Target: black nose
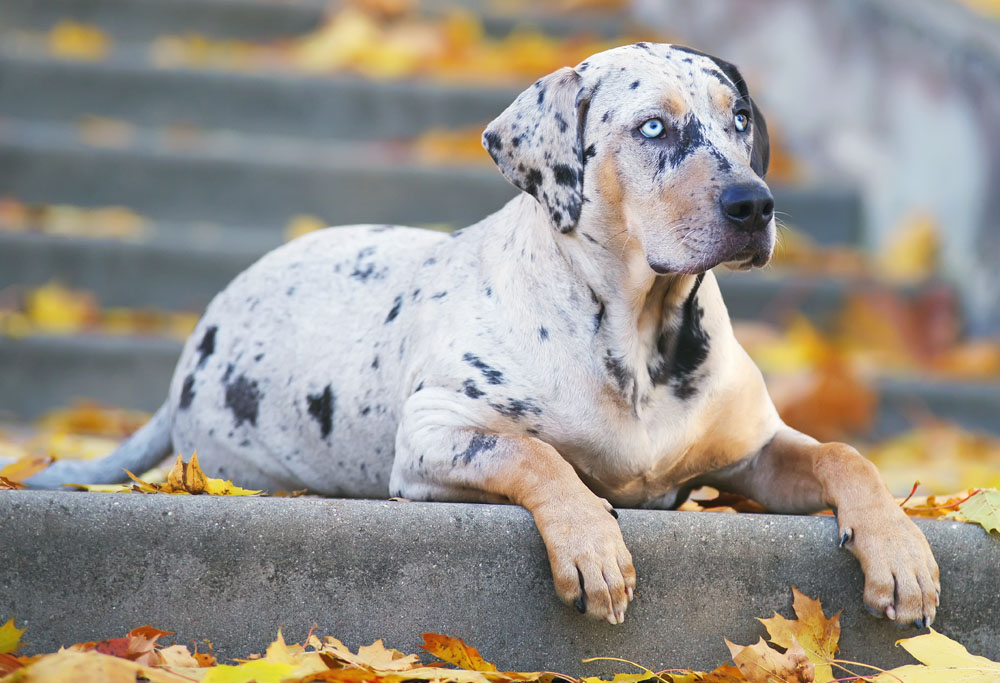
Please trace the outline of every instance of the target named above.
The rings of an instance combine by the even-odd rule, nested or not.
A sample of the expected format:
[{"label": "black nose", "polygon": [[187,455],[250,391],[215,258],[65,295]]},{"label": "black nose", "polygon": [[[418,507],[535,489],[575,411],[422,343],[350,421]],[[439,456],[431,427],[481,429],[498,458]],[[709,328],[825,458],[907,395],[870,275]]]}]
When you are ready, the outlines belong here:
[{"label": "black nose", "polygon": [[774,203],[773,197],[766,186],[759,184],[740,184],[728,187],[721,193],[720,202],[723,213],[726,217],[737,229],[748,232],[753,232],[761,230],[767,227],[773,217]]}]

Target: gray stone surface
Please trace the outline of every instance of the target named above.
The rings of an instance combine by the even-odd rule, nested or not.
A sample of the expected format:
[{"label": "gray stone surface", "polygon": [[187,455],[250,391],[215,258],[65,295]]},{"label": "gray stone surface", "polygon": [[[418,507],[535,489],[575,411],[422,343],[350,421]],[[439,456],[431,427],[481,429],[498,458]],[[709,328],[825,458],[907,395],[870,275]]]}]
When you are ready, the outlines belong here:
[{"label": "gray stone surface", "polygon": [[448,86],[427,82],[373,82],[351,77],[316,78],[294,73],[258,74],[222,73],[203,70],[157,69],[138,59],[117,59],[102,63],[71,62],[21,55],[0,49],[0,116],[29,119],[74,121],[85,115],[109,117],[149,126],[178,124],[241,130],[253,133],[286,134],[305,138],[386,139],[413,137],[431,127],[455,127],[487,123],[509,104],[519,89],[485,89],[472,86]]},{"label": "gray stone surface", "polygon": [[[574,675],[629,669],[625,664],[580,664],[581,658],[607,655],[627,658],[650,667],[713,667],[729,658],[723,637],[738,643],[753,643],[765,630],[754,618],[771,616],[773,609],[792,617],[790,584],[821,600],[828,614],[842,609],[841,656],[888,666],[909,661],[894,640],[917,632],[897,629],[862,610],[862,575],[850,554],[836,547],[833,519],[622,510],[620,523],[640,575],[636,598],[622,627],[588,621],[556,600],[541,541],[527,512],[517,507],[303,499],[227,499],[199,497],[15,492],[0,494],[0,613],[27,627],[28,652],[46,651],[70,642],[116,636],[142,623],[177,632],[180,643],[208,637],[223,658],[262,651],[281,626],[289,641],[301,641],[313,625],[355,647],[383,637],[388,645],[412,653],[426,630],[459,635],[504,669],[550,668]],[[1000,660],[1000,594],[995,577],[1000,561],[1000,539],[975,526],[944,522],[921,523],[942,568],[942,606],[935,629],[961,641],[974,653]]]},{"label": "gray stone surface", "polygon": [[77,335],[64,337],[0,338],[0,411],[23,417],[35,417],[58,406],[66,406],[78,399],[94,399],[110,405],[125,406],[153,412],[163,402],[173,370],[181,351],[181,342],[157,338],[106,338]]}]

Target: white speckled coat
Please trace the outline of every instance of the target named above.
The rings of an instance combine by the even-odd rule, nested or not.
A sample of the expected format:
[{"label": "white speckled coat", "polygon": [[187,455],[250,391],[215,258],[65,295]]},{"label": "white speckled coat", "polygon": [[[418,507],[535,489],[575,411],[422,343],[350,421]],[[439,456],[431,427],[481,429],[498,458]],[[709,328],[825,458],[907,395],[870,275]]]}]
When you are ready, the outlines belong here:
[{"label": "white speckled coat", "polygon": [[766,126],[735,66],[686,48],[641,43],[601,53],[537,81],[486,129],[483,142],[500,169],[523,193],[483,221],[451,235],[394,226],[340,227],[309,234],[264,256],[215,298],[184,348],[165,403],[153,420],[107,460],[92,464],[61,463],[31,480],[35,484],[120,478],[120,467],[142,468],[174,452],[197,453],[205,471],[253,488],[310,490],[331,495],[520,503],[532,512],[548,549],[556,589],[563,600],[592,616],[620,624],[635,586],[635,572],[610,505],[672,507],[685,489],[704,482],[751,496],[772,509],[791,512],[836,506],[839,538],[859,557],[866,572],[865,602],[896,621],[930,624],[937,604],[937,567],[923,536],[896,507],[872,465],[844,444],[821,444],[782,425],[759,372],[736,341],[711,267],[747,268],[766,264],[774,243],[773,201],[763,180],[768,156]]}]

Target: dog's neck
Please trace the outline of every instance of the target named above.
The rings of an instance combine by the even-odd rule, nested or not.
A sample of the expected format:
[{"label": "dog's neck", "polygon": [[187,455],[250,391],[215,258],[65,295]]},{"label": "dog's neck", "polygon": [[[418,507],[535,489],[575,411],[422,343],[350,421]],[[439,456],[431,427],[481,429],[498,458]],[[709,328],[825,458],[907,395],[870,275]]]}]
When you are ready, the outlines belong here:
[{"label": "dog's neck", "polygon": [[[699,276],[687,274],[657,274],[649,267],[639,240],[630,237],[625,226],[608,218],[584,215],[574,231],[563,235],[553,228],[543,207],[529,195],[522,194],[484,222],[487,243],[497,250],[501,264],[520,251],[519,268],[507,275],[539,291],[568,290],[567,301],[562,304],[592,335],[611,374],[621,377],[622,391],[634,405],[651,388],[655,368],[669,362],[664,356],[675,352],[671,340],[682,323],[685,302],[700,281]],[[554,269],[560,269],[565,275],[562,279]]]}]

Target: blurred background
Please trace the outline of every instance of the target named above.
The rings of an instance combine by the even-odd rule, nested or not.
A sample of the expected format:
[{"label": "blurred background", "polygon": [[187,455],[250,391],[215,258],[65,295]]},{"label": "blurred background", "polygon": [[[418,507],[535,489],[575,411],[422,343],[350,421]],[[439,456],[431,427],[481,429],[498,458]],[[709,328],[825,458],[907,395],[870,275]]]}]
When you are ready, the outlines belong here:
[{"label": "blurred background", "polygon": [[761,272],[718,274],[738,335],[763,370],[785,421],[824,439],[850,439],[881,466],[896,494],[906,494],[917,479],[926,495],[1000,483],[1000,0],[754,0],[87,0],[0,0],[0,455],[43,464],[50,457],[93,457],[107,452],[162,402],[181,344],[210,298],[257,256],[291,238],[330,224],[385,221],[448,230],[476,221],[514,195],[479,145],[481,128],[537,77],[611,46],[642,40],[684,43],[738,64],[772,129],[771,183],[782,225],[775,261]]}]

